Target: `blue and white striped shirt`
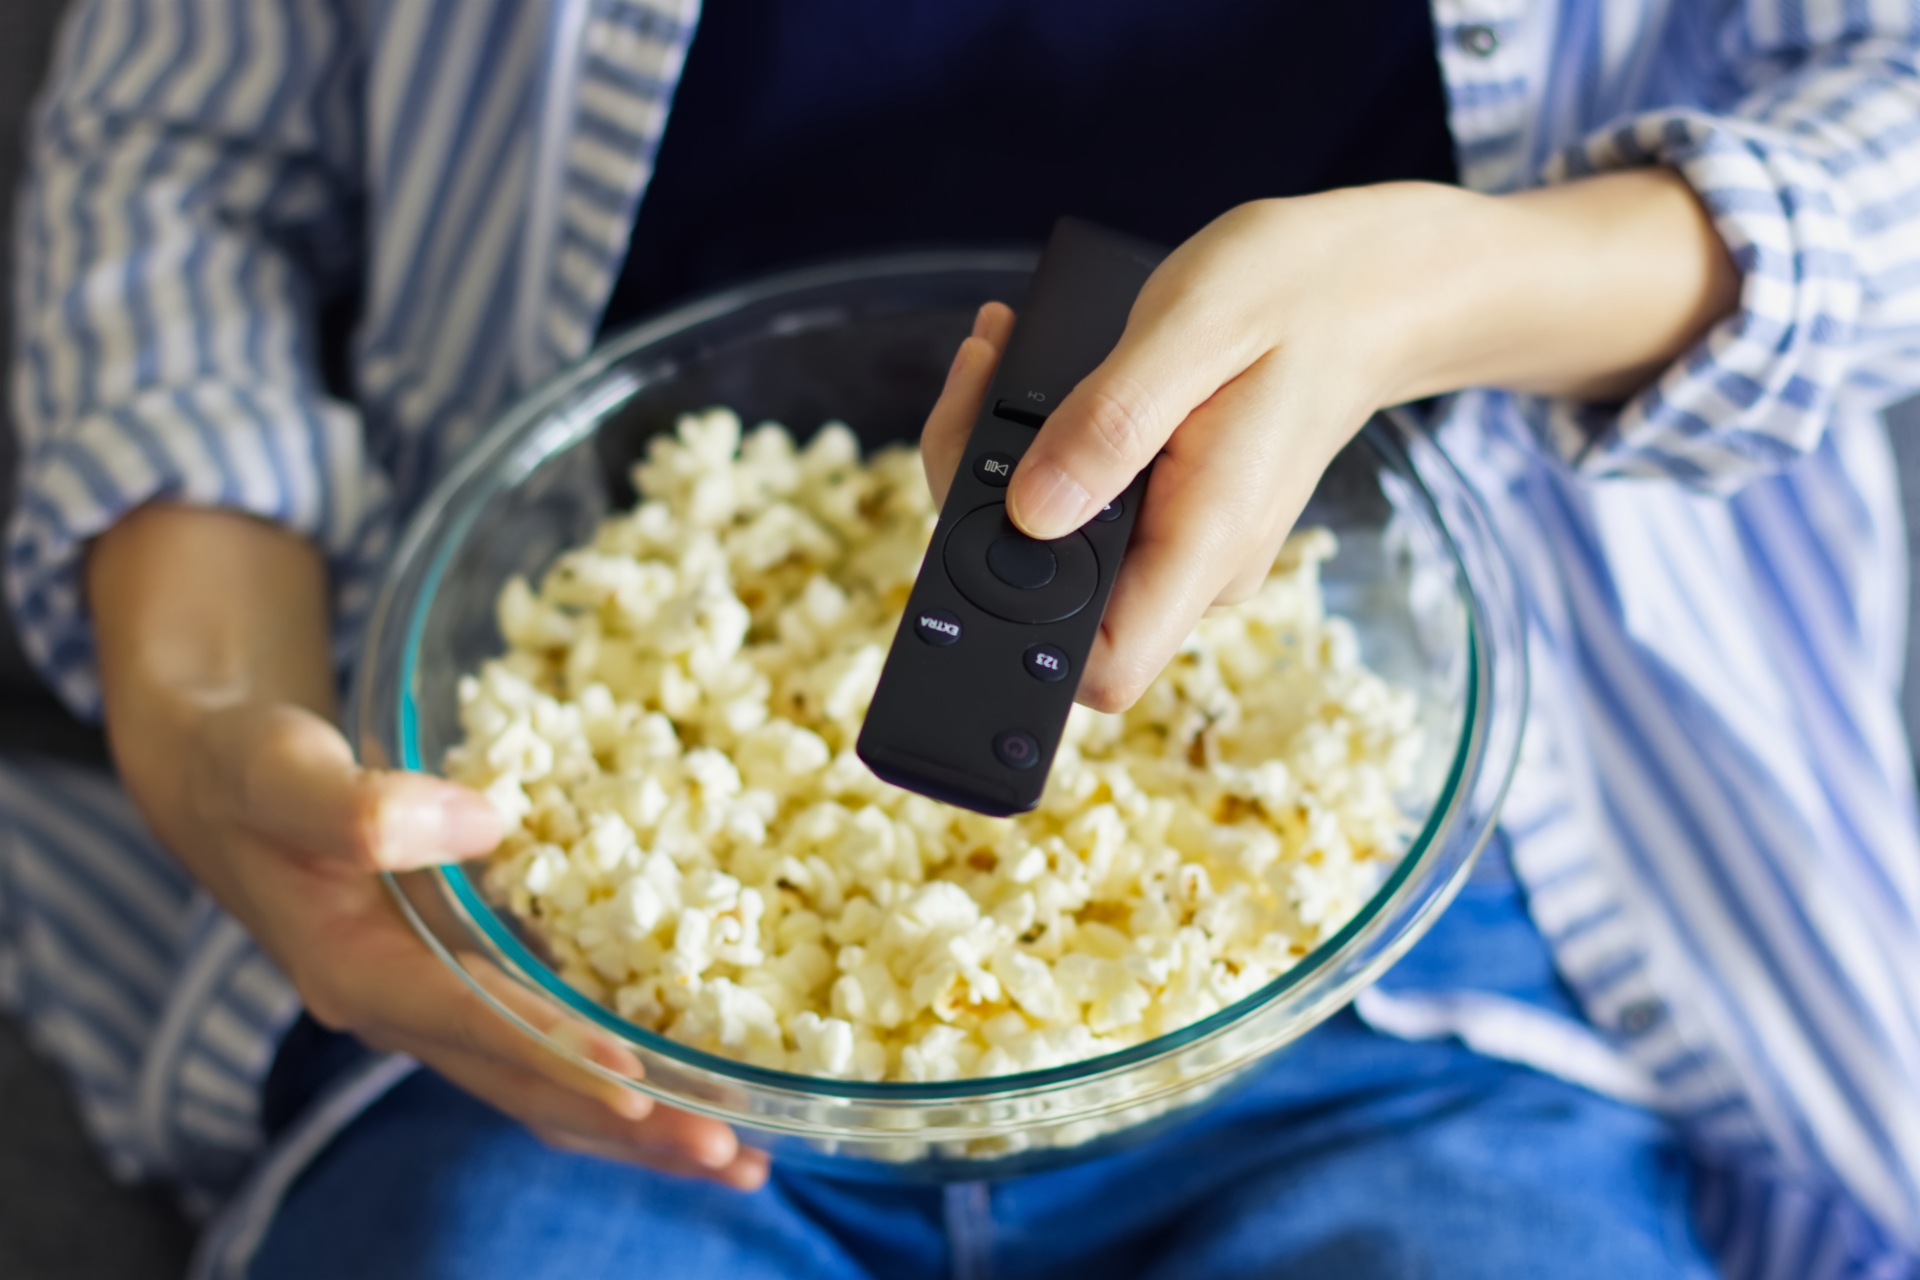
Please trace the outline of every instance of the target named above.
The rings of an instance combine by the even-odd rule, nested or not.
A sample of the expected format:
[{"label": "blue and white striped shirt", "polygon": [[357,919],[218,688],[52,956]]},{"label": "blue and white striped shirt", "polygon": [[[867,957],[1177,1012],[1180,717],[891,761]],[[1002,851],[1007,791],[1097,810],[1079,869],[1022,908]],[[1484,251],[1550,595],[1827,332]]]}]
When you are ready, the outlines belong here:
[{"label": "blue and white striped shirt", "polygon": [[[1463,182],[1493,192],[1619,166],[1670,164],[1699,192],[1745,275],[1740,308],[1630,403],[1604,410],[1480,389],[1446,399],[1428,424],[1481,490],[1516,562],[1530,611],[1536,706],[1505,822],[1532,912],[1590,1020],[1578,1027],[1476,992],[1371,991],[1360,1007],[1383,1030],[1446,1035],[1669,1110],[1709,1167],[1701,1223],[1729,1277],[1920,1275],[1920,803],[1895,707],[1907,594],[1904,538],[1879,409],[1920,387],[1920,7],[1903,0],[1434,0],[1439,53]],[[78,573],[85,541],[155,496],[242,509],[297,529],[330,556],[345,652],[397,521],[503,403],[588,348],[623,255],[696,18],[697,0],[85,0],[72,15],[37,129],[20,225],[15,406],[25,437],[21,505],[8,537],[7,588],[31,656],[74,708],[96,713],[100,697]],[[12,839],[0,858],[0,991],[82,1079],[94,1128],[125,1170],[170,1173],[212,1201],[229,1192],[260,1145],[255,1088],[293,997],[243,936],[156,859],[135,821],[85,778],[0,774]],[[350,404],[328,397],[317,369],[314,315],[348,282],[364,287]]]}]

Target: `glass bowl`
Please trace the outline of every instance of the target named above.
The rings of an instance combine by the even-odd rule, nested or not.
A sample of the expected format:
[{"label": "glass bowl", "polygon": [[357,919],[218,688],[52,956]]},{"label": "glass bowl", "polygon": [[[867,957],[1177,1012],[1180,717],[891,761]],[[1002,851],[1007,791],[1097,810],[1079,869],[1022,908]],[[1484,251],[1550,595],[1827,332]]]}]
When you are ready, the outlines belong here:
[{"label": "glass bowl", "polygon": [[[581,1064],[675,1106],[720,1118],[780,1159],[843,1175],[937,1180],[1004,1177],[1087,1157],[1173,1122],[1340,1008],[1412,946],[1450,901],[1492,828],[1516,755],[1527,694],[1523,634],[1512,578],[1478,501],[1438,447],[1407,422],[1383,416],[1370,423],[1325,474],[1302,521],[1334,529],[1341,551],[1323,569],[1328,608],[1353,620],[1367,665],[1418,695],[1429,750],[1418,785],[1399,798],[1418,830],[1406,853],[1348,925],[1265,988],[1184,1029],[1115,1053],[1043,1072],[929,1084],[848,1082],[761,1069],[693,1049],[631,1023],[573,990],[541,959],[539,943],[481,895],[477,868],[444,867],[390,877],[398,901],[426,943],[502,1016]],[[960,252],[871,258],[789,274],[702,300],[626,332],[510,409],[445,477],[406,529],[371,616],[349,711],[350,731],[366,762],[435,772],[460,735],[455,683],[505,647],[495,621],[495,595],[513,573],[535,578],[562,550],[587,540],[603,515],[633,502],[628,465],[683,412],[730,405],[748,425],[772,418],[804,438],[825,421],[845,420],[867,447],[915,438],[979,303],[996,298],[1019,306],[1035,257],[1021,253]],[[594,1036],[624,1044],[644,1067],[637,1080],[605,1070],[589,1049]]]}]

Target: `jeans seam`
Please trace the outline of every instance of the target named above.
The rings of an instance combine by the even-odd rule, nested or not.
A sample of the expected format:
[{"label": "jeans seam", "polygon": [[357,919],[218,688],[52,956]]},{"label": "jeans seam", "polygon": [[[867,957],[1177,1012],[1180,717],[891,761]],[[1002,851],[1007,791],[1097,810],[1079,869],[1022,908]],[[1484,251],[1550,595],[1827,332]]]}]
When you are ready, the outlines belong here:
[{"label": "jeans seam", "polygon": [[950,1183],[944,1190],[944,1216],[950,1254],[950,1274],[953,1280],[992,1280],[993,1223],[989,1185],[983,1182]]}]

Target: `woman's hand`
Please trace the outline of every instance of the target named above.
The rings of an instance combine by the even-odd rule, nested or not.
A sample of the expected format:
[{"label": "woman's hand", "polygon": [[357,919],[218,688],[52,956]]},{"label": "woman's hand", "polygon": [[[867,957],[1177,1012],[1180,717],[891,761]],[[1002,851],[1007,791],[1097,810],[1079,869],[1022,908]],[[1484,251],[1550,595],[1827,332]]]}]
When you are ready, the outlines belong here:
[{"label": "woman's hand", "polygon": [[[380,1049],[408,1053],[559,1145],[751,1190],[766,1179],[766,1161],[719,1122],[655,1106],[646,1096],[573,1063],[508,1023],[427,950],[398,912],[378,874],[484,854],[502,838],[501,822],[482,796],[424,775],[361,768],[331,721],[322,569],[312,548],[277,528],[233,514],[156,506],[135,513],[97,541],[89,565],[89,594],[100,642],[110,739],[123,780],[156,834],[210,893],[249,930],[287,975],[316,1019]],[[617,1074],[639,1075],[639,1061],[616,1040],[525,999],[517,1010],[533,1024],[573,1042],[588,1059]]]},{"label": "woman's hand", "polygon": [[[1116,350],[1051,413],[1017,468],[1007,493],[1011,518],[1033,538],[1055,539],[1082,525],[1160,455],[1078,695],[1088,705],[1111,712],[1132,705],[1211,605],[1241,600],[1260,584],[1327,464],[1378,408],[1469,385],[1495,385],[1596,399],[1620,398],[1642,385],[1734,306],[1739,278],[1706,214],[1676,174],[1643,169],[1498,199],[1430,184],[1396,183],[1244,205],[1227,212],[1173,252],[1144,285]],[[921,440],[935,496],[942,500],[1014,322],[1006,307],[989,303],[959,353]]]}]

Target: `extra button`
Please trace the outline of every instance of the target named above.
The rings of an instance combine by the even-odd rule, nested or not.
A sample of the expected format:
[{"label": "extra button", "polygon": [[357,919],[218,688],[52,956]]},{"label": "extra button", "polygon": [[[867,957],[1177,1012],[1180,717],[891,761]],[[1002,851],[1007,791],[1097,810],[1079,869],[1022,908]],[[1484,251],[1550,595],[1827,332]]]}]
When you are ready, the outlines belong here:
[{"label": "extra button", "polygon": [[959,642],[962,630],[960,620],[953,614],[937,609],[921,611],[915,618],[916,635],[924,642],[937,647],[947,647]]},{"label": "extra button", "polygon": [[1040,755],[1039,745],[1031,735],[1015,730],[1001,732],[993,741],[993,750],[1000,762],[1010,768],[1018,770],[1030,769],[1038,763]]},{"label": "extra button", "polygon": [[1031,676],[1043,682],[1054,683],[1064,680],[1072,670],[1070,660],[1064,650],[1050,644],[1039,644],[1026,649],[1023,659],[1025,668]]},{"label": "extra button", "polygon": [[1116,497],[1095,514],[1093,520],[1101,522],[1111,522],[1120,518],[1123,513],[1123,497]]},{"label": "extra button", "polygon": [[1003,452],[988,452],[976,458],[973,465],[973,473],[980,482],[996,488],[1005,488],[1008,484],[1017,460]]}]

